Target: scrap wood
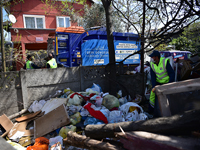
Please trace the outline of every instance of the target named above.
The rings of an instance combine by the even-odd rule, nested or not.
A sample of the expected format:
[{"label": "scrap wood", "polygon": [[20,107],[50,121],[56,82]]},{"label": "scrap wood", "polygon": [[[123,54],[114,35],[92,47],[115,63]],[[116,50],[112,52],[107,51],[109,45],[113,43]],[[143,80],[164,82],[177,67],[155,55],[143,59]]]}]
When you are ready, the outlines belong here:
[{"label": "scrap wood", "polygon": [[175,136],[167,136],[140,131],[135,131],[133,132],[126,132],[126,136],[122,133],[115,133],[116,137],[120,138],[120,140],[124,145],[124,147],[128,149],[132,149],[134,147],[135,149],[146,150],[146,149],[151,150],[161,150],[159,149],[165,150],[169,150],[167,149],[174,150],[195,150],[200,149],[200,146],[199,139],[196,138]]},{"label": "scrap wood", "polygon": [[4,114],[1,116],[0,117],[0,125],[7,131],[2,135],[0,136],[3,137],[7,135],[8,133],[12,128],[14,126],[11,120]]},{"label": "scrap wood", "polygon": [[34,121],[34,138],[37,138],[43,136],[48,133],[52,132],[53,131],[70,123],[70,119],[66,110],[64,104],[61,105],[55,109],[41,117],[35,120]]},{"label": "scrap wood", "polygon": [[18,116],[23,114],[24,113],[29,109],[27,107],[26,109],[22,109],[21,111],[14,114],[8,117],[10,119],[12,119]]},{"label": "scrap wood", "polygon": [[[22,136],[32,136],[34,135],[34,131],[33,129],[27,130],[26,129],[27,126],[29,122],[38,118],[42,116],[44,113],[41,113],[41,110],[40,113],[36,116],[32,118],[28,117],[30,118],[27,118],[27,120],[22,122],[17,123],[17,122],[13,125],[12,129],[8,132],[8,137],[10,138],[18,132],[16,131],[24,132],[24,135]],[[22,119],[23,121],[23,116]]]},{"label": "scrap wood", "polygon": [[[121,131],[119,127],[120,125],[125,132],[132,131],[144,131],[169,135],[169,134],[174,135],[178,135],[189,134],[193,131],[199,130],[200,126],[200,110],[195,110],[193,111],[185,112],[184,114],[180,114],[169,117],[162,117],[143,121],[129,122],[123,122],[110,124],[94,125],[87,125],[85,129],[85,135],[89,137],[95,139],[102,139],[106,137],[110,138],[115,137],[114,132],[119,132]],[[100,133],[101,134],[96,134],[96,133]]]},{"label": "scrap wood", "polygon": [[37,112],[26,115],[15,119],[15,121],[20,122],[25,121],[29,119],[31,119],[35,117],[41,113],[41,111],[37,111]]},{"label": "scrap wood", "polygon": [[91,139],[88,137],[80,135],[75,132],[69,131],[67,135],[67,138],[65,139],[63,139],[63,144],[66,145],[70,145],[83,148],[99,150],[122,150],[125,148],[118,147],[109,143],[96,140],[92,139]]}]

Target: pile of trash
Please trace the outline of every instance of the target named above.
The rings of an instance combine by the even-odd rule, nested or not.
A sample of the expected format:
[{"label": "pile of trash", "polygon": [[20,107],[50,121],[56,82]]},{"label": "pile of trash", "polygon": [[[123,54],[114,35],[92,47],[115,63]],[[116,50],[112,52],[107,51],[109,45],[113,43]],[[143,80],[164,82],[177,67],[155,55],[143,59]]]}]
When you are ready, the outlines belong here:
[{"label": "pile of trash", "polygon": [[[67,134],[71,131],[75,132],[80,135],[84,135],[84,130],[87,125],[94,125],[114,123],[123,122],[143,120],[148,120],[148,113],[144,112],[143,108],[129,98],[125,97],[122,97],[122,93],[121,89],[117,94],[117,97],[113,96],[108,93],[103,93],[101,87],[97,84],[93,83],[93,87],[89,88],[82,92],[75,92],[68,88],[61,90],[56,91],[56,94],[52,96],[47,100],[34,101],[28,109],[28,113],[22,115],[21,117],[15,118],[14,124],[8,117],[4,115],[0,117],[0,122],[5,131],[3,136],[6,138],[7,142],[13,146],[17,149],[38,150],[50,150],[73,149],[73,146],[64,147],[63,140],[67,138]],[[3,117],[4,123],[1,123],[1,117]],[[140,97],[137,97],[137,102]]]}]

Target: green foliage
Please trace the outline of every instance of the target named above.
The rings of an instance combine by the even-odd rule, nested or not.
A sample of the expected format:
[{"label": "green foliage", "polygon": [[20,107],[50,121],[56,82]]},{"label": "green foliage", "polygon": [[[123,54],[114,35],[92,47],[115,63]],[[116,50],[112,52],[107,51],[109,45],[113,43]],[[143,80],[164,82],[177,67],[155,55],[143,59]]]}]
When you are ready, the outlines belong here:
[{"label": "green foliage", "polygon": [[189,27],[184,30],[183,35],[185,37],[190,41],[192,49],[190,50],[193,51],[200,52],[200,22],[196,22],[196,23],[191,24]]},{"label": "green foliage", "polygon": [[200,22],[195,22],[197,23],[194,23],[187,28],[184,29],[183,35],[182,35],[177,38],[172,40],[172,42],[170,42],[170,44],[175,45],[176,49],[180,50],[189,51],[194,52],[192,53],[199,52],[200,52],[200,29],[199,25],[200,27]]},{"label": "green foliage", "polygon": [[193,49],[192,44],[192,40],[191,40],[184,36],[181,36],[177,38],[172,40],[173,41],[168,44],[175,45],[175,48],[178,50],[187,51],[191,51],[192,53]]}]

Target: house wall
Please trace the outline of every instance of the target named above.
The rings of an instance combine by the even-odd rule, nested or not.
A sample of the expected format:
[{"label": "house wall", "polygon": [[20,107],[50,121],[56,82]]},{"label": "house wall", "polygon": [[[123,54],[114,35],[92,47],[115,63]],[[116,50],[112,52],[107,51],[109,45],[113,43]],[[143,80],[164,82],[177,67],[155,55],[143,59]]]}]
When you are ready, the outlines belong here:
[{"label": "house wall", "polygon": [[[23,57],[22,55],[22,57],[24,61],[26,59],[26,55],[25,50],[27,49],[26,44],[27,43],[35,43],[35,46],[33,44],[33,48],[35,51],[35,47],[37,45],[38,50],[42,49],[46,50],[48,48],[44,49],[43,47],[38,47],[37,43],[47,43],[47,40],[50,33],[55,32],[56,27],[56,16],[63,16],[61,12],[61,8],[59,8],[61,3],[60,1],[57,1],[55,5],[53,5],[54,7],[47,6],[47,5],[40,0],[24,0],[20,2],[17,2],[21,0],[16,0],[11,2],[10,9],[10,13],[14,15],[16,18],[17,22],[13,24],[12,23],[12,28],[10,29],[11,35],[11,41],[15,43],[15,46],[20,44],[22,46],[18,48],[22,50]],[[29,15],[44,15],[45,17],[45,29],[28,29],[24,28],[24,23],[23,16],[24,14]],[[78,11],[84,7],[85,6],[75,3],[69,3],[67,4],[72,5],[73,8]],[[17,70],[21,70],[19,69],[22,68],[22,65],[18,64],[17,65]],[[77,23],[72,23],[71,21],[71,26],[77,26]],[[91,5],[91,1],[87,0],[87,4]],[[81,11],[80,14],[83,15],[83,11]],[[39,40],[35,40],[39,38],[41,39]]]},{"label": "house wall", "polygon": [[[23,14],[38,15],[45,15],[45,18],[46,28],[49,29],[53,28],[54,30],[56,27],[56,16],[68,16],[66,15],[62,15],[60,7],[61,2],[59,0],[54,6],[53,4],[54,8],[52,6],[52,8],[48,6],[40,0],[24,0],[24,2],[21,2],[17,4],[13,3],[16,1],[14,1],[11,3],[10,12],[12,14],[16,17],[17,21],[16,23],[11,26],[14,28],[24,28],[23,19]],[[70,3],[68,4],[74,8],[74,9],[78,11],[78,10],[83,9],[84,6],[76,3]],[[91,5],[91,1],[88,0],[86,3],[90,5]],[[74,24],[70,24],[73,25],[77,25],[75,22]],[[83,12],[84,11],[79,12],[82,14]]]}]

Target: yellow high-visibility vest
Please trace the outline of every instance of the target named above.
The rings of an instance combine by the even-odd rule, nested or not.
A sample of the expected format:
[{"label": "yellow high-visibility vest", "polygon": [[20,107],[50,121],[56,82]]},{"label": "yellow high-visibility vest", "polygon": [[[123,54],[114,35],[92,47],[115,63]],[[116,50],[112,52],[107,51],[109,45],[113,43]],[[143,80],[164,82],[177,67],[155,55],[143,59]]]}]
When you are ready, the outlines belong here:
[{"label": "yellow high-visibility vest", "polygon": [[57,68],[57,64],[55,59],[53,58],[47,62],[50,66],[50,68]]}]

